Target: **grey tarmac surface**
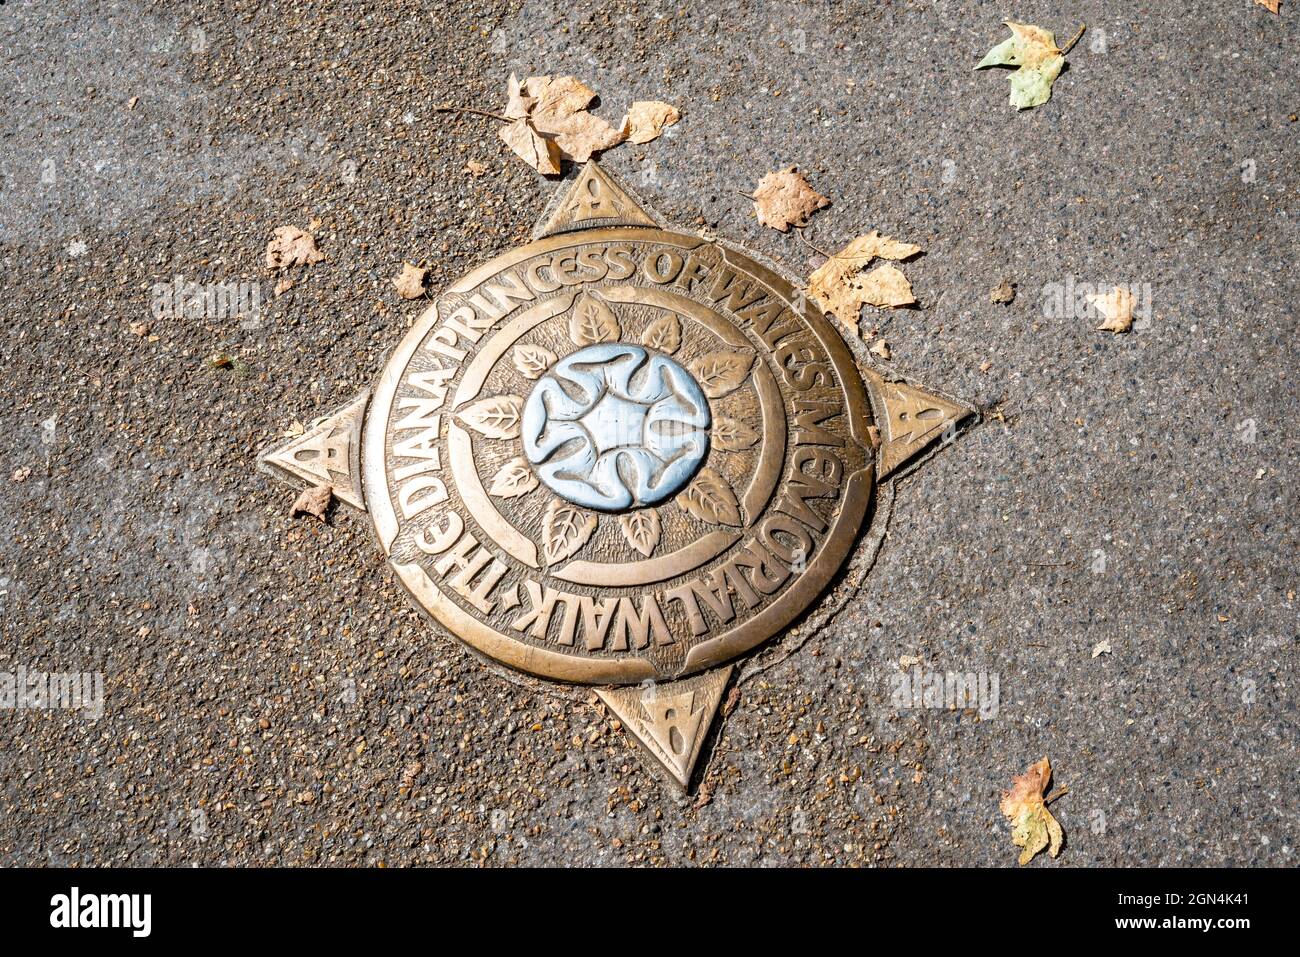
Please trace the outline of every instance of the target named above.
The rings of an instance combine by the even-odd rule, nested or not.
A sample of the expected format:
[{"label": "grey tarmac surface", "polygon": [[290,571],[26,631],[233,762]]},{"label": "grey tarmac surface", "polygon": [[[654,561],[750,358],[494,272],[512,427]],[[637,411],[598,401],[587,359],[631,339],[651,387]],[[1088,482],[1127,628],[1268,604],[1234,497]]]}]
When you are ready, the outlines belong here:
[{"label": "grey tarmac surface", "polygon": [[[0,670],[102,672],[106,699],[100,720],[58,710],[0,711],[0,862],[7,864],[1017,865],[998,795],[1033,760],[1051,757],[1066,848],[1032,867],[1109,864],[1294,866],[1297,859],[1297,148],[1297,5],[1275,16],[1247,0],[1200,3],[709,3],[68,3],[1,5],[0,188],[0,426],[9,442],[0,488]],[[429,266],[434,289],[526,237],[555,187],[506,154],[490,119],[433,112],[445,102],[499,110],[509,71],[574,73],[596,86],[612,122],[635,97],[680,104],[684,119],[656,143],[611,149],[603,160],[675,223],[711,228],[804,275],[822,260],[802,242],[758,226],[745,194],[765,172],[796,163],[834,204],[815,216],[807,238],[826,249],[875,228],[926,248],[906,269],[921,308],[880,315],[896,371],[995,411],[898,484],[887,539],[864,587],[819,635],[748,680],[713,744],[700,802],[666,792],[587,694],[504,676],[419,619],[385,569],[364,516],[337,509],[326,526],[286,515],[294,494],[254,471],[254,455],[289,427],[340,406],[369,383],[422,305],[397,299],[389,281],[405,259]],[[1008,106],[1006,72],[971,69],[1005,35],[1004,18],[1045,25],[1062,41],[1089,24],[1047,106],[1019,114]],[[934,669],[998,677],[996,713],[898,707],[892,696],[905,654]],[[263,306],[257,319],[152,317],[152,287],[175,280],[255,283]],[[1052,285],[1121,283],[1149,291],[1149,317],[1125,337],[1094,331],[1095,315],[1050,315]],[[273,228],[312,223],[325,257],[279,297],[261,259]],[[1017,284],[1012,304],[989,302],[1002,279]]]}]

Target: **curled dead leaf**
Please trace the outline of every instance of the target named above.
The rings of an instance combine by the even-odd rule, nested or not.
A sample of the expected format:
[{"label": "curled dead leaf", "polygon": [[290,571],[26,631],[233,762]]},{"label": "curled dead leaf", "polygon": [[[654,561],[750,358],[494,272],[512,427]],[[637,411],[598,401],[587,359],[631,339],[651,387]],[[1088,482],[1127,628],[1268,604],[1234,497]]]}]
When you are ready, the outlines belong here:
[{"label": "curled dead leaf", "polygon": [[291,519],[301,513],[315,518],[319,521],[325,522],[329,505],[333,495],[333,488],[331,484],[324,483],[304,490],[298,495],[291,507],[290,515]]},{"label": "curled dead leaf", "polygon": [[500,128],[498,134],[514,153],[530,166],[545,175],[557,175],[560,171],[560,150],[554,141],[542,137],[529,120],[525,118],[520,118]]},{"label": "curled dead leaf", "polygon": [[1130,291],[1121,287],[1116,287],[1109,293],[1098,295],[1089,294],[1086,299],[1103,314],[1104,321],[1096,330],[1116,333],[1127,333],[1133,325],[1135,299]]},{"label": "curled dead leaf", "polygon": [[883,305],[906,304],[912,302],[910,285],[900,271],[893,267],[883,267],[865,275],[862,271],[875,259],[905,260],[921,252],[920,246],[899,241],[874,231],[856,238],[810,275],[808,283],[808,294],[823,310],[831,313],[843,323],[857,329],[862,304]]},{"label": "curled dead leaf", "polygon": [[545,559],[548,565],[565,559],[576,553],[590,538],[597,525],[595,516],[555,498],[548,506],[543,516],[543,546]]},{"label": "curled dead leaf", "polygon": [[1011,789],[1003,793],[1000,805],[1001,812],[1012,822],[1012,838],[1015,845],[1022,848],[1018,863],[1024,865],[1045,848],[1054,859],[1059,853],[1063,843],[1063,833],[1061,827],[1045,806],[1044,797],[1051,782],[1051,768],[1048,759],[1044,758],[1028,768],[1025,774],[1013,777]]},{"label": "curled dead leaf", "polygon": [[830,205],[830,200],[815,191],[794,165],[782,170],[766,174],[760,181],[752,197],[756,216],[761,224],[785,233],[791,225],[804,226],[815,211]]},{"label": "curled dead leaf", "polygon": [[325,259],[324,254],[317,249],[315,238],[311,233],[294,226],[281,226],[274,229],[273,236],[266,248],[265,260],[267,268],[280,270],[298,265],[309,265]]},{"label": "curled dead leaf", "polygon": [[643,509],[619,516],[620,527],[625,538],[631,547],[647,558],[652,554],[661,537],[661,520],[655,509]]},{"label": "curled dead leaf", "polygon": [[679,121],[680,113],[676,107],[666,103],[655,101],[636,101],[630,107],[622,125],[622,134],[630,142],[636,144],[647,143],[657,138],[665,128],[673,125]]},{"label": "curled dead leaf", "polygon": [[482,399],[470,404],[459,412],[460,419],[468,426],[488,438],[503,439],[511,439],[519,436],[523,401],[519,396],[504,395]]},{"label": "curled dead leaf", "polygon": [[408,262],[404,262],[400,273],[391,280],[396,290],[401,297],[408,300],[420,298],[425,295],[425,281],[428,270],[414,265]]},{"label": "curled dead leaf", "polygon": [[743,524],[740,509],[734,493],[728,484],[716,470],[704,466],[687,488],[676,497],[677,504],[697,519],[709,524],[739,527]]}]

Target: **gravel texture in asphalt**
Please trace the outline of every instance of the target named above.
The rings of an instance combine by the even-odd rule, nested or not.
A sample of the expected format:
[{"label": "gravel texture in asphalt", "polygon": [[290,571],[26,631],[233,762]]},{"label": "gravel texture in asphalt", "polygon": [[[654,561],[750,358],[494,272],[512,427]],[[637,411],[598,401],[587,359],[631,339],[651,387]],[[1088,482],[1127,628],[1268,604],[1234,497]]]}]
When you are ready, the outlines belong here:
[{"label": "gravel texture in asphalt", "polygon": [[[1275,16],[1250,0],[990,4],[947,0],[883,3],[435,2],[158,3],[65,1],[0,6],[4,92],[0,130],[0,425],[10,448],[0,481],[0,669],[102,674],[103,716],[48,709],[0,710],[0,864],[100,864],[945,864],[1016,865],[999,793],[1034,760],[1052,759],[1066,849],[1031,865],[1295,865],[1297,854],[1297,190],[1297,4]],[[888,534],[863,587],[822,630],[749,677],[712,743],[698,793],[680,799],[662,786],[587,693],[554,688],[491,669],[418,616],[387,571],[364,516],[338,508],[326,524],[287,516],[293,493],[253,470],[256,454],[291,426],[335,409],[368,385],[423,304],[399,299],[389,281],[405,260],[429,267],[434,289],[526,238],[556,186],[508,155],[488,118],[434,112],[446,102],[499,110],[510,74],[573,73],[596,87],[611,122],[636,98],[679,104],[684,118],[655,143],[615,147],[602,160],[675,224],[713,229],[804,276],[823,260],[797,238],[760,227],[745,196],[764,173],[795,163],[831,201],[805,235],[825,250],[875,228],[926,249],[906,267],[920,308],[864,316],[890,343],[891,369],[981,406],[983,420],[895,485]],[[1019,114],[1007,104],[1007,72],[971,69],[1005,34],[1003,15],[1054,30],[1060,43],[1088,24],[1048,104]],[[898,707],[902,657],[998,684],[982,709]],[[257,315],[158,317],[155,285],[178,282],[247,284]],[[278,295],[262,256],[274,227],[311,227],[325,255]],[[1134,283],[1143,316],[1128,335],[1100,333],[1073,293]],[[989,300],[1004,279],[1016,285],[1012,303]]]}]

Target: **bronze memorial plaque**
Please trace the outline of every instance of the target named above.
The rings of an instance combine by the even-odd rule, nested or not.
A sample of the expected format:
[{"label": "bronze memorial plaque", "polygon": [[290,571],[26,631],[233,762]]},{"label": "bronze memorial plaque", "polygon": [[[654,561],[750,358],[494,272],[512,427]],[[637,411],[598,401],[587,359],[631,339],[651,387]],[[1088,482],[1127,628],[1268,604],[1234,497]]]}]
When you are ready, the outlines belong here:
[{"label": "bronze memorial plaque", "polygon": [[961,404],[863,369],[832,324],[787,277],[735,246],[707,236],[670,230],[596,164],[588,163],[552,206],[533,241],[478,267],[439,295],[397,347],[371,391],[305,433],[263,455],[263,467],[299,485],[330,484],[339,500],[368,512],[389,563],[417,604],[456,637],[502,665],[551,681],[591,685],[675,782],[686,788],[735,659],[779,634],[815,603],[852,551],[871,511],[875,484],[971,412]]}]

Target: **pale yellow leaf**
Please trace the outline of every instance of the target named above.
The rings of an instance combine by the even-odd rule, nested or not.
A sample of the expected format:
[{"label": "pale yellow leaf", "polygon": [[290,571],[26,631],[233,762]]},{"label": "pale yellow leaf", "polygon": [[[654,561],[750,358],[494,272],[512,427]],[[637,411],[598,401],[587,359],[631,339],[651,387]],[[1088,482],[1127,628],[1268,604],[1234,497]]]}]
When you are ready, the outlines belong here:
[{"label": "pale yellow leaf", "polygon": [[298,265],[309,265],[325,259],[324,254],[317,249],[315,238],[311,233],[294,226],[281,226],[274,230],[272,239],[266,247],[265,260],[268,269],[283,269]]},{"label": "pale yellow leaf", "polygon": [[408,300],[422,297],[425,293],[425,281],[428,270],[405,262],[400,273],[391,280],[396,290],[401,297]]},{"label": "pale yellow leaf", "polygon": [[557,175],[560,171],[560,150],[554,141],[542,137],[527,118],[521,118],[499,128],[499,136],[511,149],[514,153],[530,166],[545,175]]},{"label": "pale yellow leaf", "polygon": [[1059,855],[1063,842],[1062,828],[1045,806],[1044,798],[1051,781],[1051,769],[1049,759],[1045,758],[1029,767],[1025,774],[1013,777],[1011,789],[1003,793],[1000,805],[1001,812],[1012,822],[1012,843],[1023,849],[1018,860],[1021,865],[1026,864],[1043,849],[1047,849],[1052,857]]},{"label": "pale yellow leaf", "polygon": [[1116,287],[1109,293],[1098,295],[1089,294],[1086,299],[1103,314],[1104,322],[1097,327],[1098,331],[1109,331],[1115,333],[1126,333],[1131,329],[1133,322],[1133,312],[1135,301],[1131,292],[1124,288]]}]

